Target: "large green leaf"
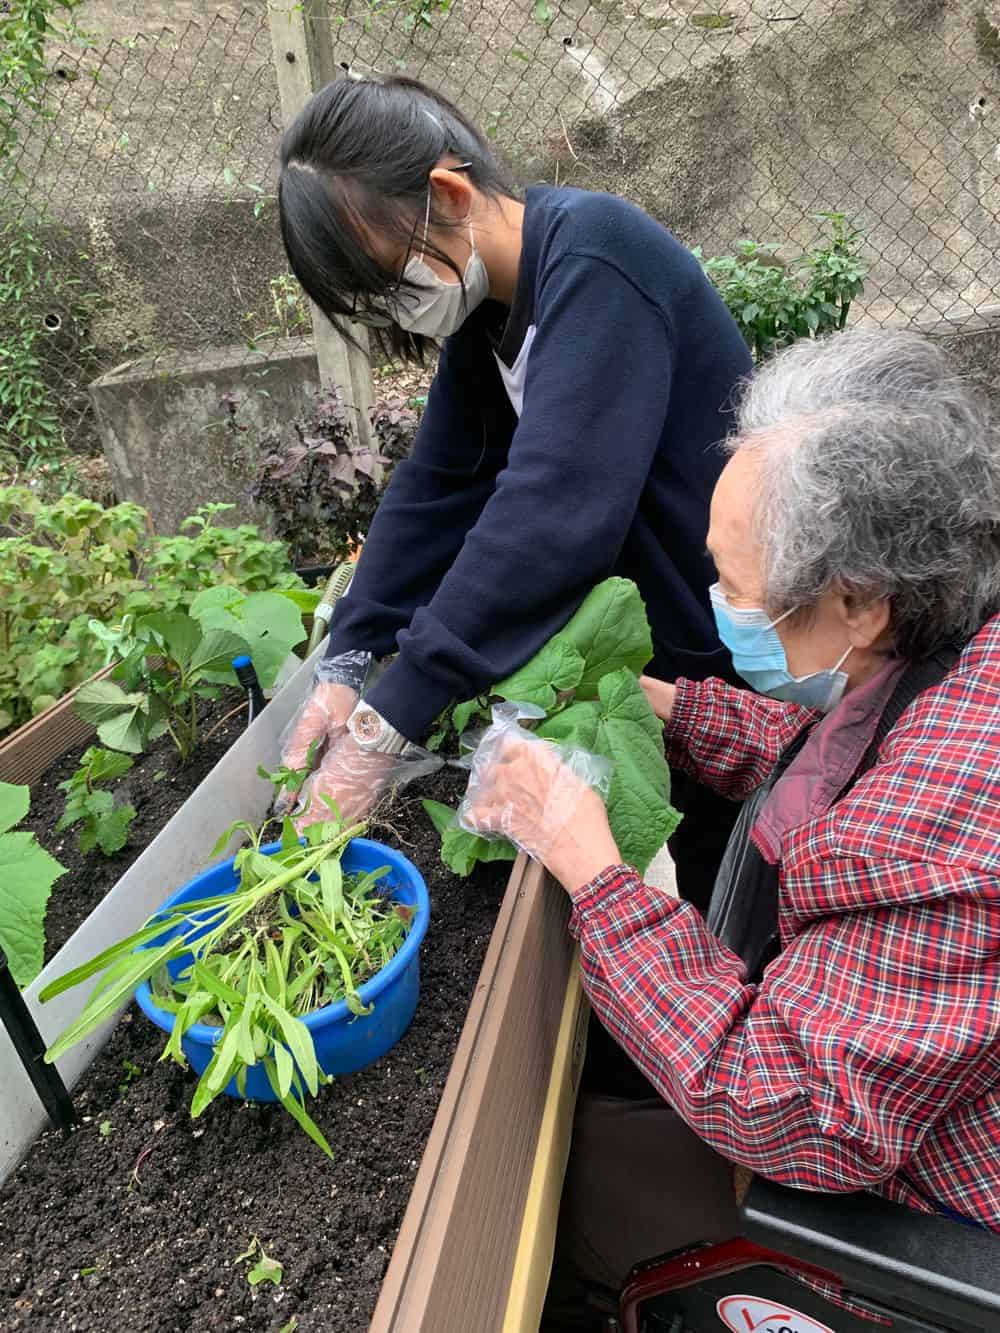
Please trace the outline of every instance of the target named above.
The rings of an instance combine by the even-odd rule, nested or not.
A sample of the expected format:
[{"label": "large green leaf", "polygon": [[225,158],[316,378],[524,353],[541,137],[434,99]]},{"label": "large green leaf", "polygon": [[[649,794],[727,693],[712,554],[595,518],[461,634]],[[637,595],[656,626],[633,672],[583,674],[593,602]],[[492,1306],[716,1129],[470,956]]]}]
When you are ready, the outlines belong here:
[{"label": "large green leaf", "polygon": [[[100,820],[96,833],[96,840],[105,856],[111,856],[123,849],[128,840],[130,826],[136,815],[135,807],[129,804],[123,804],[116,807]],[[83,841],[81,836],[81,848],[83,851]]]},{"label": "large green leaf", "polygon": [[588,750],[613,760],[614,766],[607,805],[610,825],[624,860],[642,872],[679,823],[680,815],[669,805],[669,772],[663,752],[662,725],[656,718],[633,672],[624,668],[604,678],[599,684],[599,700],[574,703],[539,726],[536,735],[556,742]]},{"label": "large green leaf", "polygon": [[[253,593],[246,597],[224,596],[233,590],[222,588],[208,590],[195,599],[190,612],[206,628],[228,631],[244,641],[262,686],[267,689],[273,684],[279,671],[292,649],[302,642],[306,636],[300,612],[292,601],[280,593],[270,592]],[[220,675],[220,679],[232,682],[230,673]]]},{"label": "large green leaf", "polygon": [[26,816],[30,807],[30,796],[29,787],[2,782],[0,786],[0,834],[5,833]]},{"label": "large green leaf", "polygon": [[567,625],[556,637],[571,644],[584,659],[585,667],[576,689],[576,697],[583,699],[597,699],[599,682],[603,677],[626,666],[638,675],[653,656],[652,641],[643,603],[635,584],[623,578],[609,578],[593,589]]},{"label": "large green leaf", "polygon": [[136,624],[138,634],[151,634],[163,648],[166,654],[183,672],[187,670],[202,640],[202,630],[197,621],[183,612],[158,612],[142,617]]},{"label": "large green leaf", "polygon": [[536,735],[558,743],[590,751],[595,750],[602,713],[600,704],[596,701],[579,701],[571,704],[542,723],[536,730]]},{"label": "large green leaf", "polygon": [[310,614],[314,612],[322,600],[322,593],[320,589],[314,588],[288,588],[278,590],[280,596],[288,600],[303,614]]},{"label": "large green leaf", "polygon": [[456,810],[442,803],[429,799],[422,799],[421,804],[425,811],[431,819],[438,833],[442,835],[454,823],[456,816]]},{"label": "large green leaf", "polygon": [[477,714],[487,719],[489,718],[489,709],[483,709],[481,699],[475,698],[455,704],[452,714],[452,720],[454,729],[459,736],[466,730],[473,716]]},{"label": "large green leaf", "polygon": [[29,806],[29,788],[0,782],[0,947],[7,957],[11,974],[19,987],[25,988],[41,969],[44,956],[44,921],[47,904],[53,883],[66,869],[38,844],[32,833],[7,831],[27,813]]},{"label": "large green leaf", "polygon": [[556,635],[524,666],[494,687],[494,693],[507,700],[534,704],[548,711],[554,707],[560,694],[574,690],[579,684],[584,674],[585,662],[578,649],[562,635]]},{"label": "large green leaf", "polygon": [[425,798],[421,803],[442,837],[442,861],[453,873],[462,877],[468,876],[476,864],[483,862],[514,861],[518,850],[505,840],[492,841],[468,832],[459,827],[456,821],[457,812],[447,805]]},{"label": "large green leaf", "polygon": [[127,755],[103,750],[98,747],[89,747],[82,757],[81,764],[88,767],[87,779],[90,783],[113,780],[122,776],[132,768],[134,762]]},{"label": "large green leaf", "polygon": [[188,670],[189,677],[201,676],[207,673],[220,671],[231,666],[232,659],[236,656],[246,654],[249,648],[243,638],[229,631],[212,629],[204,633],[191,658]]},{"label": "large green leaf", "polygon": [[446,830],[442,838],[442,861],[455,874],[461,877],[469,875],[476,864],[482,862],[513,861],[517,855],[516,847],[504,840],[489,840],[467,832],[455,824]]},{"label": "large green leaf", "polygon": [[231,608],[241,603],[244,599],[243,593],[237,588],[231,585],[221,585],[202,590],[192,601],[189,608],[189,614],[195,619],[204,623],[207,613]]},{"label": "large green leaf", "polygon": [[602,678],[599,687],[601,713],[594,750],[615,762],[607,804],[610,824],[624,860],[643,874],[653,857],[677,827],[681,815],[669,805],[669,772],[663,749],[662,729],[633,673],[626,668]]},{"label": "large green leaf", "polygon": [[90,682],[81,687],[75,698],[75,709],[81,717],[95,727],[102,743],[112,749],[132,754],[141,754],[147,740],[150,721],[149,696],[143,692],[127,692],[113,681],[103,679]]}]

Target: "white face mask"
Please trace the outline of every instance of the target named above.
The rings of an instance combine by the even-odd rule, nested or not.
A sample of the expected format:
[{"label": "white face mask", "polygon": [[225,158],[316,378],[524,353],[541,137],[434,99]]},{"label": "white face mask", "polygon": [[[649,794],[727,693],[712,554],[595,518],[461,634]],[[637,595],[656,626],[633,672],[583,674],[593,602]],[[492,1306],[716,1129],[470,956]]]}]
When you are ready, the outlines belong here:
[{"label": "white face mask", "polygon": [[424,259],[429,223],[431,197],[429,189],[421,254],[408,260],[403,273],[404,287],[396,298],[395,321],[405,330],[430,337],[445,337],[457,331],[468,315],[486,299],[489,289],[489,277],[476,245],[470,216],[469,229],[471,251],[462,282],[448,282],[434,272]]}]

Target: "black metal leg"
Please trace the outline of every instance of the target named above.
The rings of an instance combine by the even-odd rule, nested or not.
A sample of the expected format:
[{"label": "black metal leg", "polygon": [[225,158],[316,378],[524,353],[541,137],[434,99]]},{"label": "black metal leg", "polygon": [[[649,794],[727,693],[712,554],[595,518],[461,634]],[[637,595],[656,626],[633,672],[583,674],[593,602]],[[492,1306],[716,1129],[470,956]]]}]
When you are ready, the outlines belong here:
[{"label": "black metal leg", "polygon": [[44,1063],[45,1044],[19,989],[10,973],[6,957],[0,949],[0,1017],[19,1057],[52,1124],[66,1133],[77,1124],[77,1115],[70,1095],[55,1065]]}]

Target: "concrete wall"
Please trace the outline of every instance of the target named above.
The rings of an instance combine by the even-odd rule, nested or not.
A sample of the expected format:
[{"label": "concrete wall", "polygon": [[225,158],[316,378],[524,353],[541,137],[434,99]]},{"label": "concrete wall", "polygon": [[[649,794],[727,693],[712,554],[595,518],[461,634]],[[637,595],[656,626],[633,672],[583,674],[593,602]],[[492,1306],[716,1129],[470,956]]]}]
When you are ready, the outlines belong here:
[{"label": "concrete wall", "polygon": [[91,384],[90,395],[117,496],[146,506],[159,533],[175,533],[181,520],[205,502],[234,502],[239,508],[233,519],[269,524],[266,510],[252,504],[249,494],[263,439],[272,431],[286,432],[306,413],[319,385],[312,339],[299,338],[267,344],[256,359],[242,346],[196,353],[168,354],[127,362]]},{"label": "concrete wall", "polygon": [[962,374],[968,377],[991,402],[995,412],[1000,413],[1000,304],[983,307],[957,330],[951,322],[941,322],[917,327],[923,332],[940,340]]}]

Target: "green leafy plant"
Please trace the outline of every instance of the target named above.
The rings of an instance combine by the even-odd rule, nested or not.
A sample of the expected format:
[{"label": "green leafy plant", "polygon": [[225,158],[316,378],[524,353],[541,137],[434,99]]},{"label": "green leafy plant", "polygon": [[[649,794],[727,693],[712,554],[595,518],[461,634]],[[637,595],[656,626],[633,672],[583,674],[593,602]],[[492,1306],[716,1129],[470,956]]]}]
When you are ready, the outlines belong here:
[{"label": "green leafy plant", "polygon": [[248,653],[246,641],[228,630],[208,628],[185,612],[158,612],[125,622],[119,641],[122,659],[108,678],[91,681],[80,688],[75,699],[76,712],[95,727],[104,746],[130,754],[142,753],[158,737],[169,733],[183,763],[189,759],[199,742],[199,701],[218,697],[218,679],[234,680],[231,668],[232,657]]},{"label": "green leafy plant", "polygon": [[233,1261],[234,1265],[256,1260],[246,1274],[248,1284],[253,1288],[265,1281],[275,1286],[280,1285],[283,1275],[283,1265],[278,1261],[266,1253],[258,1238],[254,1235],[248,1248]]},{"label": "green leafy plant", "polygon": [[[535,705],[546,713],[542,720],[524,723],[540,738],[601,754],[614,763],[607,805],[610,824],[624,859],[642,872],[678,824],[680,816],[669,804],[669,773],[664,756],[661,727],[639,684],[638,675],[652,656],[652,640],[642,601],[633,582],[613,577],[594,588],[562,631],[553,636],[523,668],[491,688],[490,696]],[[442,859],[456,874],[466,875],[478,861],[511,858],[514,850],[502,842],[488,841],[462,831],[455,822],[455,812],[439,803],[424,801],[424,806],[442,836]],[[488,697],[456,705],[447,727],[461,734],[473,717],[489,718]]]},{"label": "green leafy plant", "polygon": [[218,697],[218,685],[237,684],[231,661],[236,655],[251,655],[262,687],[269,688],[291,652],[307,635],[294,595],[270,592],[243,594],[229,586],[204,591],[192,604],[190,612],[157,612],[136,618],[128,614],[114,631],[105,631],[102,638],[111,657],[120,659],[109,677],[85,683],[76,694],[75,707],[81,717],[96,727],[100,739],[110,748],[132,754],[142,753],[157,738],[168,733],[185,763],[199,744],[199,701]]},{"label": "green leafy plant", "polygon": [[77,824],[81,825],[78,834],[78,847],[85,855],[98,848],[105,856],[111,856],[122,850],[128,841],[129,828],[136,815],[135,807],[127,803],[116,804],[113,794],[98,785],[119,779],[132,768],[133,760],[127,755],[92,746],[84,752],[78,767],[71,777],[58,785],[67,795],[65,809],[56,826],[57,832]]},{"label": "green leafy plant", "polygon": [[[258,313],[250,310],[243,316],[247,326],[246,335],[249,350],[258,351],[257,344],[264,338],[288,338],[308,333],[312,327],[308,300],[302,287],[292,273],[283,273],[271,278],[268,284],[271,312],[274,321],[262,327]],[[254,216],[259,217],[269,197],[261,193],[254,203]],[[258,191],[260,186],[250,185],[251,190]]]},{"label": "green leafy plant", "polygon": [[[84,497],[67,493],[54,502],[44,502],[31,486],[0,487],[0,530],[10,535],[0,536],[0,731],[23,722],[119,656],[120,621],[156,611],[186,610],[202,590],[222,586],[243,595],[280,587],[283,597],[303,612],[313,608],[318,595],[306,589],[290,567],[286,545],[265,539],[252,524],[226,529],[215,522],[231,506],[207,505],[186,521],[182,535],[165,538],[153,536],[147,512],[137,505],[123,503],[106,508]],[[248,609],[247,639],[258,644],[264,637],[259,603]],[[288,608],[278,607],[271,612],[279,618]]]},{"label": "green leafy plant", "polygon": [[853,301],[862,293],[868,266],[861,252],[862,231],[851,226],[843,213],[829,212],[817,216],[829,226],[827,241],[788,265],[777,256],[778,245],[745,240],[738,245],[736,254],[704,260],[700,248],[694,251],[709,278],[725,302],[758,363],[797,339],[844,329]]},{"label": "green leafy plant", "polygon": [[0,14],[0,110],[3,114],[0,135],[0,150],[5,158],[10,158],[18,142],[19,116],[23,108],[43,115],[48,113],[45,97],[49,69],[45,57],[46,44],[52,41],[62,41],[78,34],[71,16],[84,0],[6,0]]},{"label": "green leafy plant", "polygon": [[86,362],[90,350],[85,329],[97,296],[83,291],[80,282],[66,277],[38,236],[47,220],[23,203],[15,189],[21,178],[18,168],[18,150],[23,126],[51,114],[46,46],[53,41],[66,42],[80,35],[72,17],[82,0],[6,0],[0,8],[0,460],[8,465],[33,467],[56,464],[66,455],[55,395],[45,374],[51,328],[42,317],[57,309],[59,322],[71,324],[77,358]]},{"label": "green leafy plant", "polygon": [[318,396],[311,416],[295,423],[295,439],[278,432],[261,440],[261,461],[251,493],[254,500],[266,504],[273,513],[277,532],[292,547],[296,564],[324,555],[334,563],[347,559],[366,534],[395,464],[409,452],[420,418],[400,397],[378,403],[372,411],[372,430],[379,452],[358,448],[353,437],[350,414],[335,389]]},{"label": "green leafy plant", "polygon": [[[290,566],[288,549],[284,542],[265,539],[255,524],[241,524],[235,527],[220,526],[216,522],[219,516],[235,508],[232,504],[213,503],[204,505],[180,524],[180,534],[172,537],[158,537],[144,556],[142,572],[152,591],[159,594],[159,605],[169,610],[186,603],[197,591],[219,584],[227,584],[248,592],[272,589],[301,589],[303,585]],[[170,594],[158,591],[164,581]]]},{"label": "green leafy plant", "polygon": [[452,0],[405,0],[404,6],[405,11],[401,26],[405,32],[412,33],[420,27],[432,27],[436,15],[447,16],[451,8]]},{"label": "green leafy plant", "polygon": [[214,1054],[192,1094],[191,1115],[197,1118],[233,1079],[239,1092],[245,1092],[247,1071],[260,1063],[280,1103],[324,1152],[332,1156],[329,1144],[304,1107],[306,1093],[314,1097],[325,1078],[320,1071],[311,1034],[301,1017],[323,1006],[343,1000],[353,1014],[368,1014],[357,989],[393,958],[406,938],[413,910],[384,896],[377,888],[388,867],[361,874],[345,873],[340,858],[351,839],[365,832],[362,823],[345,829],[338,817],[310,825],[301,841],[290,819],[282,820],[280,849],[267,856],[263,852],[271,822],[258,829],[242,821],[223,832],[213,854],[218,855],[237,832],[250,839],[234,858],[238,882],[235,892],[193,901],[153,918],[144,927],[44,989],[43,1002],[101,972],[102,977],[80,1015],[45,1054],[50,1063],[112,1016],[143,981],[151,980],[157,1002],[176,1017],[162,1057],[185,1064],[181,1040],[196,1021],[220,1028]]},{"label": "green leafy plant", "polygon": [[[190,606],[190,615],[206,630],[226,631],[246,644],[262,687],[268,689],[273,685],[290,652],[307,638],[298,601],[284,593],[264,591],[245,594],[230,585],[207,589],[196,596]],[[232,673],[227,671],[213,677],[221,683],[232,683]],[[309,593],[305,599],[307,605],[314,600],[315,594]]]},{"label": "green leafy plant", "polygon": [[11,974],[19,987],[26,987],[42,968],[44,954],[44,919],[52,886],[66,869],[38,844],[34,834],[13,829],[29,812],[30,798],[28,787],[0,782],[0,947],[7,958]]}]

